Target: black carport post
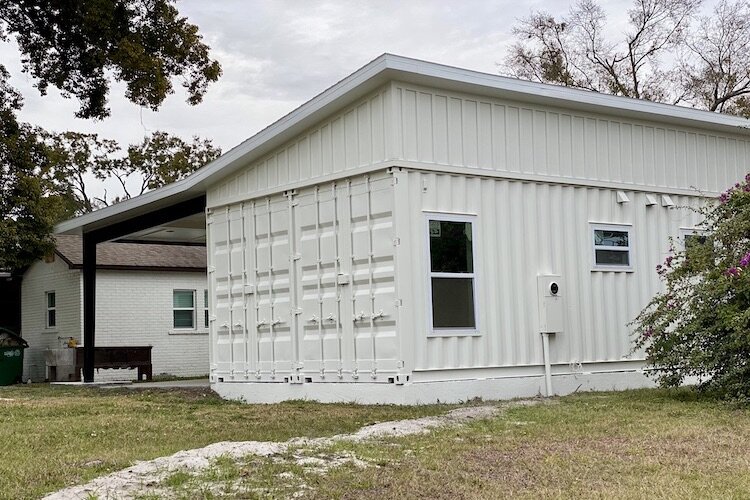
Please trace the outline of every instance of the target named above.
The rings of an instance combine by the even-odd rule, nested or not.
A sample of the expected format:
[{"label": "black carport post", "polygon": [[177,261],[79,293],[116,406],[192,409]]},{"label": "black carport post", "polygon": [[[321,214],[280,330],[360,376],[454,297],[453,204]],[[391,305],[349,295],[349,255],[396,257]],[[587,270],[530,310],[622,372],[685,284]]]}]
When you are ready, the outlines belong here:
[{"label": "black carport post", "polygon": [[83,231],[83,318],[84,362],[83,373],[84,383],[94,382],[95,322],[96,245],[99,243],[114,240],[135,232],[176,220],[191,215],[205,211],[206,205],[206,198],[203,194],[194,198],[179,202],[172,205],[141,214],[117,223],[87,232]]},{"label": "black carport post", "polygon": [[91,234],[83,233],[83,326],[84,356],[83,379],[86,384],[94,381],[94,357],[95,335],[95,315],[96,307],[95,303],[96,265],[96,247],[97,243]]}]

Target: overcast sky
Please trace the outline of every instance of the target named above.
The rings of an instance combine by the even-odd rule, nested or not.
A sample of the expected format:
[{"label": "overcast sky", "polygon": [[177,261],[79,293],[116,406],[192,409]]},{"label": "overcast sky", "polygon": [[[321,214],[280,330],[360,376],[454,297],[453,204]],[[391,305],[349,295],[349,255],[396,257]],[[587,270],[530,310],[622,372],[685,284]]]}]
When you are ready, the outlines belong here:
[{"label": "overcast sky", "polygon": [[[155,130],[163,130],[186,138],[195,135],[211,139],[226,151],[384,52],[388,52],[495,74],[512,39],[511,28],[515,21],[534,10],[543,9],[557,16],[568,12],[569,2],[546,1],[430,0],[311,1],[251,0],[184,0],[177,3],[179,11],[198,26],[223,68],[223,78],[211,86],[202,104],[190,107],[179,92],[168,98],[158,113],[154,113],[131,104],[123,98],[124,86],[114,85],[110,95],[111,117],[103,121],[81,120],[73,118],[79,104],[74,100],[63,99],[52,87],[46,97],[39,96],[31,78],[20,71],[20,58],[13,43],[0,44],[0,60],[12,73],[11,81],[26,97],[21,119],[54,131],[73,130],[98,133],[124,145],[141,141],[144,135]],[[630,1],[602,0],[610,20],[609,28],[623,32]]]}]

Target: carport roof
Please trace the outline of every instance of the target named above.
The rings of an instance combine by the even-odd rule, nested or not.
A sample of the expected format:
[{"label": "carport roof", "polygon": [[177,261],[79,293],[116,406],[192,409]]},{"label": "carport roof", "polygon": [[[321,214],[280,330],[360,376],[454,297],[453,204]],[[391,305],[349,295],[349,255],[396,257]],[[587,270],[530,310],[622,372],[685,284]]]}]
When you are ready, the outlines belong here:
[{"label": "carport roof", "polygon": [[59,233],[79,234],[104,227],[203,195],[211,184],[258,159],[324,118],[392,80],[517,101],[647,120],[750,135],[750,122],[746,119],[689,108],[609,95],[583,90],[520,80],[389,54],[383,54],[215,160],[184,179],[145,194],[62,223],[55,230]]}]

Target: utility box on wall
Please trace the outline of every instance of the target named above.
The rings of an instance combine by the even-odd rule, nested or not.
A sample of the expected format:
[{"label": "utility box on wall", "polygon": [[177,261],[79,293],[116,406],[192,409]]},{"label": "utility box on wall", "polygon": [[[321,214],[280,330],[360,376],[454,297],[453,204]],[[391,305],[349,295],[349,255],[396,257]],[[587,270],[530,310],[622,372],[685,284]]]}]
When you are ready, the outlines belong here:
[{"label": "utility box on wall", "polygon": [[539,329],[541,333],[559,333],[563,331],[564,327],[564,296],[565,292],[560,275],[541,275],[537,277],[538,291]]}]

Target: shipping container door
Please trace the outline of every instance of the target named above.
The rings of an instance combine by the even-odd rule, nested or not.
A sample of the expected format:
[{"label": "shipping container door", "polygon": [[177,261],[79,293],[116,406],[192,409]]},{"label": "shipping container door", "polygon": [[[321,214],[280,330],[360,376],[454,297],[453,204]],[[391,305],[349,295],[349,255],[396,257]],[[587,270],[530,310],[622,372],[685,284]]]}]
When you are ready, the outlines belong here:
[{"label": "shipping container door", "polygon": [[351,284],[349,297],[352,305],[353,340],[353,354],[360,377],[367,377],[372,381],[387,382],[387,374],[392,374],[398,370],[398,345],[396,335],[393,212],[393,191],[391,176],[369,177],[350,183],[348,191]]},{"label": "shipping container door", "polygon": [[256,259],[254,297],[256,316],[255,326],[256,330],[259,362],[257,366],[261,379],[277,381],[289,378],[295,367],[294,342],[292,335],[292,311],[290,281],[290,208],[288,199],[283,196],[276,196],[255,202],[253,245]]},{"label": "shipping container door", "polygon": [[341,287],[346,286],[339,278],[344,272],[341,265],[340,238],[340,222],[337,214],[338,206],[336,185],[332,184],[304,190],[299,194],[295,208],[296,214],[299,258],[297,268],[297,285],[300,308],[300,353],[305,378],[314,381],[337,381],[343,377],[345,367],[342,350],[343,329],[341,303]]},{"label": "shipping container door", "polygon": [[230,294],[229,253],[229,243],[227,237],[229,223],[227,210],[210,211],[206,219],[210,235],[210,257],[209,278],[214,294],[213,312],[214,317],[210,324],[211,343],[213,347],[212,352],[211,369],[216,376],[222,378],[230,377],[231,369],[230,314],[231,306]]}]

